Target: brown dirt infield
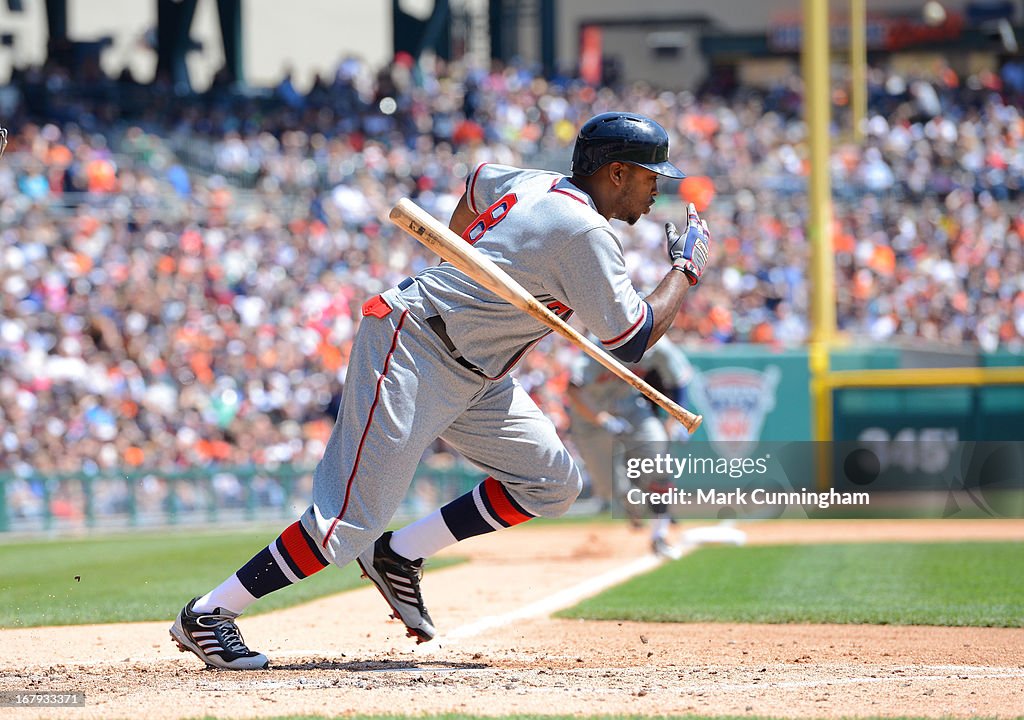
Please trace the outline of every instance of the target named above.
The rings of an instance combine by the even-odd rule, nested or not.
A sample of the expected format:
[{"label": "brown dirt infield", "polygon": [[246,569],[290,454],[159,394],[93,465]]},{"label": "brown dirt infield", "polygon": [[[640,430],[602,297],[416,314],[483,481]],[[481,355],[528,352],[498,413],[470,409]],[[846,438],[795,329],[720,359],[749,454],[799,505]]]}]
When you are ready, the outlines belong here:
[{"label": "brown dirt infield", "polygon": [[[622,526],[569,524],[519,528],[462,543],[457,550],[472,562],[427,573],[423,591],[445,640],[416,647],[396,621],[386,621],[386,606],[371,587],[242,621],[247,643],[269,654],[271,670],[241,673],[205,671],[192,655],[180,655],[168,638],[166,622],[0,630],[0,690],[85,691],[88,704],[80,709],[4,709],[4,717],[146,718],[251,718],[301,714],[323,715],[458,712],[492,715],[517,713],[630,714],[724,714],[787,717],[917,716],[930,717],[1010,717],[1024,714],[1024,629],[814,625],[653,624],[554,620],[538,610],[514,620],[489,621],[645,557],[646,536]],[[742,525],[752,543],[888,540],[1024,539],[1024,521],[774,521]]]}]

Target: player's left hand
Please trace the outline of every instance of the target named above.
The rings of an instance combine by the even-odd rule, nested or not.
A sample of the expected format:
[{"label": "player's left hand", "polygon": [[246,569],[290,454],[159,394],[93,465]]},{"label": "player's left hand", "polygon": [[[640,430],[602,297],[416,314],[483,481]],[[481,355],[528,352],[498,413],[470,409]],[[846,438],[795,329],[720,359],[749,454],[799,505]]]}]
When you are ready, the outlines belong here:
[{"label": "player's left hand", "polygon": [[691,286],[699,282],[709,258],[710,233],[706,222],[699,217],[694,206],[691,202],[688,206],[688,221],[685,235],[680,235],[673,223],[666,223],[665,228],[668,254],[674,268],[683,272],[687,277]]}]

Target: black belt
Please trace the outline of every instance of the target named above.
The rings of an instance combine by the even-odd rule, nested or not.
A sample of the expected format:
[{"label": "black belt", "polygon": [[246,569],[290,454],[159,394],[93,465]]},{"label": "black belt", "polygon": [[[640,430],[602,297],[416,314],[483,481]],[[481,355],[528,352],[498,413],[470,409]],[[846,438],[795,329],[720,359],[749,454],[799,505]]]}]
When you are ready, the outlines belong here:
[{"label": "black belt", "polygon": [[[483,377],[486,377],[485,373],[479,368],[465,359],[457,349],[447,333],[446,326],[440,316],[432,316],[425,319],[428,325],[438,337],[457,363],[469,370]],[[411,286],[415,281],[413,277],[406,277],[396,286],[401,292]]]},{"label": "black belt", "polygon": [[426,322],[433,331],[438,337],[457,363],[469,370],[483,377],[487,377],[482,370],[464,358],[451,340],[447,332],[445,324],[440,316],[431,316],[426,318]]}]

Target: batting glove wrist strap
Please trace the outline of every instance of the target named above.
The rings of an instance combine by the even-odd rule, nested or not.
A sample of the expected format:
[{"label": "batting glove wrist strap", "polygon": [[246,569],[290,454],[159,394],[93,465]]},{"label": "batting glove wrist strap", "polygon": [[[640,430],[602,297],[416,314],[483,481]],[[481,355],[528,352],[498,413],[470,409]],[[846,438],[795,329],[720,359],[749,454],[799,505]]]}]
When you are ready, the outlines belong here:
[{"label": "batting glove wrist strap", "polygon": [[680,261],[682,262],[672,264],[672,269],[683,273],[687,278],[691,286],[696,285],[700,278],[700,275],[695,266],[690,261]]}]

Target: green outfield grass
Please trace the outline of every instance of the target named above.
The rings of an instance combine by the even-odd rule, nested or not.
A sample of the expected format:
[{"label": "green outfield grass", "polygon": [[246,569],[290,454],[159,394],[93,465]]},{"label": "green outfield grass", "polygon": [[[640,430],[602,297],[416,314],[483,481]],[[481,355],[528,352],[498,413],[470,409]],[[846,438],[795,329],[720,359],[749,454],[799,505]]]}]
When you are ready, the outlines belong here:
[{"label": "green outfield grass", "polygon": [[559,614],[571,618],[673,622],[856,623],[879,624],[1024,627],[1024,543],[953,542],[929,544],[885,543],[744,547],[708,547],[612,589]]},{"label": "green outfield grass", "polygon": [[[172,533],[127,534],[97,539],[67,539],[41,542],[0,544],[0,627],[20,627],[172,619],[187,600],[214,587],[278,535],[279,529],[225,533],[199,533],[184,528]],[[359,567],[353,563],[341,570],[331,566],[295,586],[261,599],[247,612],[253,614],[291,606],[337,592],[369,585],[359,577]],[[432,561],[428,566],[438,568],[454,561]]]}]

